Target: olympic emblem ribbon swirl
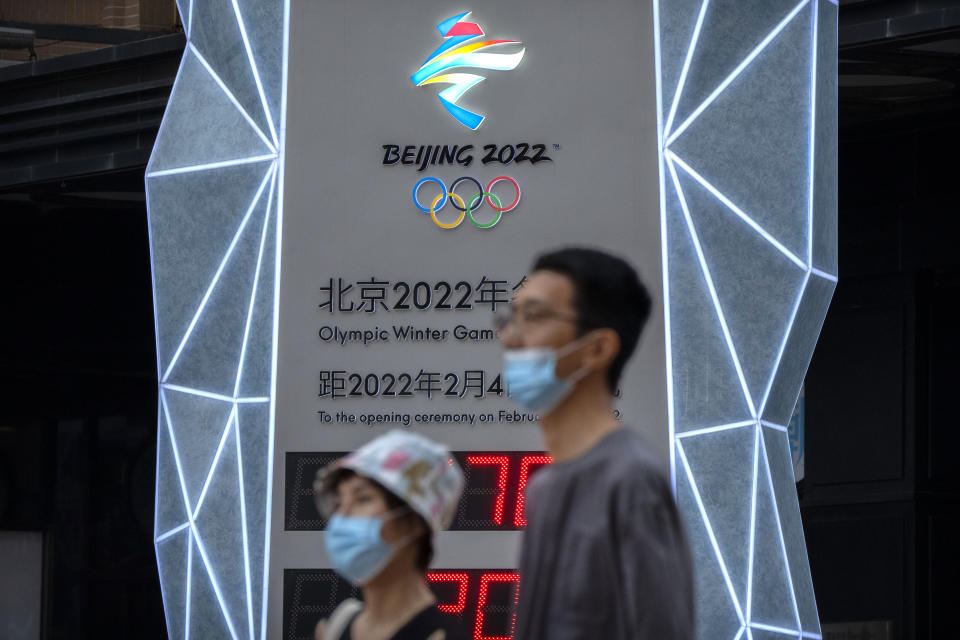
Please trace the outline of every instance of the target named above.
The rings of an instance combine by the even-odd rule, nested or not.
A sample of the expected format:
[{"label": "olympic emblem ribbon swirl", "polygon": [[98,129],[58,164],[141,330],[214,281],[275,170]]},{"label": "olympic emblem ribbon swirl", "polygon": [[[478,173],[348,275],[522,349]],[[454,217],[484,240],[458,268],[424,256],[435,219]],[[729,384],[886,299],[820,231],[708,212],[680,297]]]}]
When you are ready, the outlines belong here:
[{"label": "olympic emblem ribbon swirl", "polygon": [[[483,188],[478,180],[470,176],[462,176],[454,181],[448,190],[442,181],[435,177],[426,177],[419,180],[413,187],[412,198],[414,205],[422,212],[429,215],[435,224],[442,229],[449,230],[458,227],[466,218],[475,226],[482,229],[490,229],[499,222],[503,214],[512,211],[519,203],[521,196],[521,190],[516,180],[507,176],[496,176]],[[515,195],[511,203],[504,207],[500,198],[492,192],[500,182],[508,182],[514,187]],[[432,199],[428,207],[419,200],[420,190],[425,184],[433,182],[440,187],[440,193]],[[472,214],[481,208],[486,201],[497,213],[490,222],[484,223],[478,222]],[[448,200],[460,214],[454,222],[445,223],[440,221],[436,215],[446,206]],[[477,193],[467,199],[454,192],[464,182],[473,183],[477,189]]]}]

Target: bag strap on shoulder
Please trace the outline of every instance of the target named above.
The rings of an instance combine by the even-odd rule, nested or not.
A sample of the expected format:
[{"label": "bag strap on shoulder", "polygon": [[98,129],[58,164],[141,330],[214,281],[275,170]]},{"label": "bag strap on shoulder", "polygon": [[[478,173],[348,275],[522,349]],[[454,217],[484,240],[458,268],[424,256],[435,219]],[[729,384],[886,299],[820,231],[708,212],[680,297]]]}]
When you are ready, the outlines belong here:
[{"label": "bag strap on shoulder", "polygon": [[339,640],[348,626],[363,608],[363,603],[356,599],[350,598],[341,603],[330,616],[327,621],[325,627],[325,636],[324,640]]}]

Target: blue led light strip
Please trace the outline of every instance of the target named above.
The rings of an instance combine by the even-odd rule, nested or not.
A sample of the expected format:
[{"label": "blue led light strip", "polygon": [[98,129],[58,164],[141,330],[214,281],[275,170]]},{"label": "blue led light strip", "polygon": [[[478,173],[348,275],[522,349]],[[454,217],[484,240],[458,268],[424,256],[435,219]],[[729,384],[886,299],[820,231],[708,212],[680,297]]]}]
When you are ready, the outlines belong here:
[{"label": "blue led light strip", "polygon": [[739,358],[733,343],[704,255],[678,178],[671,154],[668,152],[666,156],[669,170],[686,221],[690,236],[694,246],[726,342],[741,385],[743,393],[752,417],[756,417],[757,413],[743,373]]},{"label": "blue led light strip", "polygon": [[838,277],[836,276],[815,268],[811,268],[811,273],[816,276],[826,279],[835,283],[838,282]]},{"label": "blue led light strip", "polygon": [[264,144],[269,148],[271,152],[276,153],[276,149],[275,145],[264,133],[259,126],[239,102],[223,81],[197,49],[193,43],[187,43],[187,51],[194,53],[193,54],[211,77],[224,93],[229,100],[240,113]]},{"label": "blue led light strip", "polygon": [[720,568],[732,602],[734,606],[741,625],[746,624],[723,558],[714,534],[697,486],[686,457],[682,444],[678,441],[676,445],[678,455],[693,494],[711,545]]},{"label": "blue led light strip", "polygon": [[168,383],[162,383],[160,386],[167,390],[204,397],[209,399],[227,402],[233,404],[248,404],[265,403],[270,402],[270,397],[236,397],[205,391]]},{"label": "blue led light strip", "polygon": [[671,488],[676,498],[676,468],[675,451],[673,446],[675,430],[673,372],[672,357],[672,336],[671,327],[669,269],[666,210],[666,203],[663,146],[663,138],[664,134],[662,116],[663,108],[662,83],[659,0],[653,0],[654,38],[655,46],[657,117],[659,192],[662,274],[664,325],[666,382],[667,400],[669,451],[669,467]]},{"label": "blue led light strip", "polygon": [[[179,451],[174,432],[167,403],[165,390],[161,387],[160,392],[161,402],[177,470],[184,505],[189,521],[189,528],[190,536],[196,543],[201,555],[201,560],[211,582],[223,616],[233,639],[238,640],[235,630],[216,578],[212,570],[204,549],[190,509]],[[185,637],[189,639],[190,603],[190,592],[192,580],[192,543],[188,555],[186,625]]]},{"label": "blue led light strip", "polygon": [[[269,228],[274,191],[276,184],[276,172],[272,179],[268,197],[265,217],[263,222],[260,242],[258,252],[257,263],[254,274],[242,341],[233,394],[234,398],[238,397],[240,387],[253,312],[255,304],[266,239]],[[269,397],[263,399],[269,402]]]},{"label": "blue led light strip", "polygon": [[672,132],[666,141],[665,146],[669,147],[693,122],[726,88],[776,37],[810,0],[802,0],[756,47],[734,70],[691,114],[676,130]]},{"label": "blue led light strip", "polygon": [[198,531],[194,522],[191,522],[191,527],[198,550],[200,552],[201,560],[209,578],[226,624],[233,640],[239,640],[230,613],[223,596],[222,591],[214,573],[213,573],[210,562]]},{"label": "blue led light strip", "polygon": [[266,98],[259,72],[252,51],[238,4],[236,0],[232,1],[236,19],[257,89],[273,142],[270,148],[274,148],[278,143],[276,131],[274,127],[273,120]]},{"label": "blue led light strip", "polygon": [[722,425],[697,429],[683,432],[675,435],[677,439],[686,438],[739,428],[755,425],[756,424],[755,420],[746,420],[738,422]]},{"label": "blue led light strip", "polygon": [[[745,609],[746,607],[746,621],[750,622],[752,615],[752,599],[753,573],[755,550],[755,537],[756,523],[758,474],[759,470],[759,448],[760,444],[759,435],[760,429],[758,425],[754,433],[754,452],[751,497],[751,502],[748,547],[748,566]],[[749,639],[753,636],[748,627],[747,632]]]},{"label": "blue led light strip", "polygon": [[780,364],[788,342],[791,335],[795,320],[804,296],[810,276],[810,270],[805,273],[797,295],[780,345],[759,408],[758,415],[763,416],[776,376],[779,371]]},{"label": "blue led light strip", "polygon": [[763,444],[761,448],[762,452],[775,519],[786,575],[789,586],[789,591],[797,625],[797,633],[802,627],[795,593],[795,589],[790,569],[789,559],[786,552],[786,548],[780,518],[780,514],[777,503],[765,442],[765,437],[761,428],[760,430],[760,437]]},{"label": "blue led light strip", "polygon": [[766,420],[761,420],[760,423],[763,426],[779,431],[786,433],[788,432],[788,427],[776,424]]},{"label": "blue led light strip", "polygon": [[155,542],[159,543],[172,536],[189,527],[189,521],[188,521],[156,537]]},{"label": "blue led light strip", "polygon": [[798,638],[809,638],[812,640],[822,640],[822,635],[810,632],[802,632],[798,630],[785,628],[767,624],[752,622],[750,626],[756,629]]},{"label": "blue led light strip", "polygon": [[162,378],[162,382],[166,383],[194,329],[224,269],[266,186],[277,166],[274,162],[267,171],[230,244],[224,256],[187,329]]},{"label": "blue led light strip", "polygon": [[207,474],[191,518],[191,520],[195,520],[198,516],[223,450],[227,439],[236,421],[237,409],[236,405],[234,405],[229,415],[216,451],[210,467]]},{"label": "blue led light strip", "polygon": [[815,164],[816,101],[817,48],[818,24],[818,0],[813,0],[812,5],[811,72],[811,108],[810,112],[809,165],[808,229],[807,260],[809,265],[813,265],[814,208]]},{"label": "blue led light strip", "polygon": [[239,414],[235,418],[235,436],[237,463],[242,535],[247,611],[249,634],[250,640],[254,640],[254,631],[250,567],[249,545],[247,527],[247,521],[243,467],[241,448]]},{"label": "blue led light strip", "polygon": [[[274,298],[272,335],[271,384],[270,398],[276,398],[278,339],[281,268],[281,251],[285,165],[285,154],[290,33],[290,0],[284,0],[281,103],[278,163],[277,218],[275,235]],[[260,636],[261,640],[267,639],[268,598],[273,489],[276,404],[271,401],[269,413],[269,422],[267,462],[267,481],[265,507],[264,549],[261,608]]]},{"label": "blue led light strip", "polygon": [[186,603],[185,610],[185,640],[189,640],[190,634],[190,621],[192,581],[193,539],[193,531],[192,528],[188,531],[188,538],[187,542],[188,546],[187,561]]},{"label": "blue led light strip", "polygon": [[680,98],[683,90],[690,65],[699,37],[703,22],[710,0],[703,0],[692,35],[690,44],[688,48],[675,91],[671,106],[666,123],[664,135],[669,136]]},{"label": "blue led light strip", "polygon": [[146,173],[146,178],[154,178],[192,172],[205,171],[227,167],[276,160],[277,155],[272,153],[260,155],[207,163],[154,171]]}]

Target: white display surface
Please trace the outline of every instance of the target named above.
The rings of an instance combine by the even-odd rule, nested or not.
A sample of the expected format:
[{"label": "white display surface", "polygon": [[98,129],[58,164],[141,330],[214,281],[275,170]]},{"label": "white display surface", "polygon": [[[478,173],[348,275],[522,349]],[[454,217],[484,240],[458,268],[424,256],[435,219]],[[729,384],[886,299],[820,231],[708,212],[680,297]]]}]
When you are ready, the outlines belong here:
[{"label": "white display surface", "polygon": [[[515,70],[452,69],[484,76],[456,104],[487,117],[475,132],[456,121],[436,97],[446,84],[415,86],[410,77],[444,40],[436,25],[471,8],[436,2],[335,3],[298,0],[292,1],[285,145],[269,594],[268,637],[280,637],[284,569],[326,567],[321,533],[284,531],[286,453],[351,450],[398,423],[362,424],[364,414],[409,414],[409,428],[441,441],[456,451],[542,451],[536,424],[501,420],[501,409],[514,414],[510,398],[488,390],[500,372],[500,346],[491,334],[493,306],[501,310],[539,252],[567,245],[593,246],[621,255],[636,265],[655,302],[637,354],[624,374],[618,406],[625,424],[642,432],[666,462],[669,448],[665,371],[657,142],[656,92],[652,6],[616,0],[559,8],[548,2],[495,2],[476,7],[463,21],[479,24],[488,39],[518,40],[488,51],[525,52]],[[414,205],[411,195],[417,180],[434,176],[448,186],[464,175],[485,185],[498,176],[512,177],[523,191],[519,203],[492,228],[479,228],[466,219],[456,229],[442,229]],[[458,531],[440,534],[435,566],[454,568],[515,567],[518,531]],[[385,145],[404,147],[472,145],[470,166],[384,164]],[[541,145],[549,161],[482,162],[489,143],[507,158],[522,145]],[[410,397],[383,397],[386,375],[411,375]],[[352,330],[386,331],[388,340],[339,344],[338,337]],[[361,375],[360,397],[331,397],[335,373],[343,372],[345,395],[355,388],[349,374]],[[440,339],[402,340],[395,334],[407,327],[440,332]],[[416,420],[420,414],[466,415],[466,422],[439,424]],[[467,376],[483,371],[485,397],[463,389]],[[380,283],[384,283],[388,309],[367,310]],[[454,290],[445,303],[473,308],[440,310],[443,282]],[[502,181],[493,190],[504,202],[514,194],[511,184]],[[438,191],[432,181],[421,188],[421,202],[426,206]],[[483,339],[456,338],[457,326],[480,332]],[[457,219],[449,203],[437,216],[443,224]],[[426,391],[428,373],[439,373],[438,391]],[[493,219],[488,203],[475,214],[481,224]],[[466,181],[456,191],[468,199],[478,190]]]}]

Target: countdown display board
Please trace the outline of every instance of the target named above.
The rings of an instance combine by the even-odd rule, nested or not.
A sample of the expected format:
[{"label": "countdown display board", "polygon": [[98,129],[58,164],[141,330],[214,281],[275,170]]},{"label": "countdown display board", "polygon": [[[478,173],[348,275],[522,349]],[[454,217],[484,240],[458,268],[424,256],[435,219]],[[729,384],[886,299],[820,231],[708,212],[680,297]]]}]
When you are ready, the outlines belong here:
[{"label": "countdown display board", "polygon": [[352,591],[334,576],[323,550],[323,522],[314,509],[311,488],[315,470],[392,428],[411,429],[446,444],[468,477],[452,530],[439,534],[429,579],[444,609],[459,616],[475,638],[510,638],[513,634],[512,608],[520,585],[516,570],[523,525],[524,486],[549,460],[533,413],[515,407],[501,376],[501,353],[492,314],[506,310],[539,252],[570,245],[598,247],[625,257],[638,269],[655,302],[639,351],[621,379],[616,411],[626,426],[641,431],[666,460],[669,453],[663,315],[653,3],[610,0],[559,11],[554,3],[494,1],[471,6],[438,1],[341,3],[293,0],[291,4],[282,186],[282,209],[267,638],[308,638],[314,624]]}]

